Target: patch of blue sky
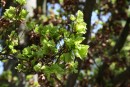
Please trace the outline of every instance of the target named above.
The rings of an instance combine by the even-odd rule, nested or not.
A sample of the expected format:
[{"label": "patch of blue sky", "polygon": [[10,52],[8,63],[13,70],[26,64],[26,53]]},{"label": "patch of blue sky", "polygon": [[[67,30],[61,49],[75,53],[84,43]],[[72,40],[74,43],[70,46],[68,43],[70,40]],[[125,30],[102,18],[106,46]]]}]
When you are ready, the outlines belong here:
[{"label": "patch of blue sky", "polygon": [[111,15],[111,13],[108,13],[104,15],[105,14],[102,14],[100,15],[101,19],[100,21],[99,19],[96,12],[94,11],[92,12],[91,25],[93,25],[96,21],[97,23],[94,27],[92,31],[92,33],[95,33],[104,26],[101,24],[107,22]]},{"label": "patch of blue sky", "polygon": [[61,46],[63,46],[64,42],[63,38],[57,45],[57,47],[56,45],[57,49],[60,49]]},{"label": "patch of blue sky", "polygon": [[2,51],[2,47],[0,43],[0,53]]},{"label": "patch of blue sky", "polygon": [[53,10],[56,15],[60,15],[59,14],[58,10],[61,9],[61,5],[57,3],[53,4],[49,3],[46,5],[48,6],[48,10],[52,10],[50,9],[55,8]]},{"label": "patch of blue sky", "polygon": [[98,22],[98,17],[96,12],[92,12],[91,25],[93,25],[97,20]]},{"label": "patch of blue sky", "polygon": [[3,62],[0,61],[0,76],[2,73],[4,68],[3,67]]},{"label": "patch of blue sky", "polygon": [[[59,11],[59,9],[63,11],[64,13],[64,10],[62,9],[60,4],[56,3],[55,4],[47,3],[48,9],[48,10],[52,10],[50,9],[55,8],[53,10],[56,15],[59,15],[58,9]],[[67,19],[66,16],[62,16],[62,19],[65,20]],[[48,14],[49,14],[49,13],[48,12]]]},{"label": "patch of blue sky", "polygon": [[101,13],[101,19],[103,22],[107,22],[111,15],[111,13],[109,11],[107,14],[103,15]]},{"label": "patch of blue sky", "polygon": [[0,17],[2,14],[2,8],[0,8]]},{"label": "patch of blue sky", "polygon": [[[2,74],[3,70],[3,62],[0,61],[0,76]],[[0,41],[0,53],[2,50],[2,45],[3,41],[1,39]]]},{"label": "patch of blue sky", "polygon": [[[96,12],[94,12],[96,11],[92,12],[91,24],[92,26],[95,22],[99,22],[99,19]],[[98,30],[102,28],[102,25],[101,24],[97,24],[96,26],[95,24],[93,31],[92,29],[92,33],[96,33]]]}]

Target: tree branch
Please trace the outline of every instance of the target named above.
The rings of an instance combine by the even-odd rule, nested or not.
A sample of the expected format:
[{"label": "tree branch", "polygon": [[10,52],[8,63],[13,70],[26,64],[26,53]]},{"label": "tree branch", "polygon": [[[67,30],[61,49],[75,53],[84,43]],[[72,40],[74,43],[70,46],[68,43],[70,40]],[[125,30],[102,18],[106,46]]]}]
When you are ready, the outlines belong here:
[{"label": "tree branch", "polygon": [[122,49],[124,45],[130,30],[130,16],[127,20],[126,24],[124,28],[119,37],[119,38],[116,43],[110,54],[113,55],[111,54],[119,53],[121,49]]},{"label": "tree branch", "polygon": [[[127,20],[126,24],[124,28],[119,37],[119,39],[116,43],[113,49],[112,50],[111,55],[117,53],[119,53],[121,49],[122,49],[124,45],[130,30],[130,16]],[[123,72],[115,77],[113,81],[114,87],[116,87],[116,86],[121,84],[124,82],[122,81],[127,81],[130,77],[130,66],[128,67],[127,68],[124,72]]]},{"label": "tree branch", "polygon": [[63,82],[58,79],[54,73],[52,76],[52,78],[53,78],[63,87],[64,86]]},{"label": "tree branch", "polygon": [[84,15],[84,20],[87,24],[87,33],[84,35],[85,39],[83,43],[86,44],[87,44],[89,39],[91,35],[91,20],[92,12],[96,3],[96,0],[86,0],[85,6],[83,11]]},{"label": "tree branch", "polygon": [[128,81],[128,80],[130,77],[130,66],[128,67],[127,68],[124,72],[123,72],[115,77],[113,80],[113,87],[119,87],[123,82]]}]

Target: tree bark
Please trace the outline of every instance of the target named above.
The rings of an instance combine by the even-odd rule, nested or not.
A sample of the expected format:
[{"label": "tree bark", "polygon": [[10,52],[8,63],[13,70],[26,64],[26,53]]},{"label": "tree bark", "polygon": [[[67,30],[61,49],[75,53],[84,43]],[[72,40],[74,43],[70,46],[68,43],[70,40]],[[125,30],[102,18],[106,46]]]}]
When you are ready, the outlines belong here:
[{"label": "tree bark", "polygon": [[[48,1],[44,0],[38,0],[36,1],[38,14],[43,14],[43,12],[47,12],[44,10],[46,10],[46,2]],[[44,4],[45,6],[43,6]],[[43,9],[43,7],[44,7],[44,8]]]},{"label": "tree bark", "polygon": [[123,47],[124,45],[130,30],[130,17],[129,17],[126,22],[126,24],[119,37],[119,38],[116,43],[110,54],[113,55],[111,54],[119,53]]},{"label": "tree bark", "polygon": [[79,73],[81,69],[81,64],[82,62],[79,58],[78,63],[78,72],[76,73],[69,74],[66,85],[65,87],[74,87],[74,86],[76,83],[76,81],[78,77]]},{"label": "tree bark", "polygon": [[[119,53],[121,49],[122,49],[124,45],[130,30],[130,16],[127,20],[126,24],[124,28],[119,37],[119,39],[116,43],[111,53],[111,55],[117,53]],[[123,82],[128,80],[130,77],[130,66],[128,66],[126,70],[120,74],[115,77],[113,81],[114,87],[118,87],[116,86],[119,85],[123,83]]]},{"label": "tree bark", "polygon": [[115,77],[113,80],[113,87],[120,87],[121,84],[127,81],[128,81],[128,80],[130,77],[130,66],[128,67],[127,68],[124,72],[123,72]]},{"label": "tree bark", "polygon": [[96,3],[96,0],[86,0],[85,6],[83,11],[84,15],[84,21],[86,22],[87,26],[87,33],[84,35],[85,39],[83,43],[86,44],[87,44],[89,39],[91,35],[91,20],[92,12]]}]

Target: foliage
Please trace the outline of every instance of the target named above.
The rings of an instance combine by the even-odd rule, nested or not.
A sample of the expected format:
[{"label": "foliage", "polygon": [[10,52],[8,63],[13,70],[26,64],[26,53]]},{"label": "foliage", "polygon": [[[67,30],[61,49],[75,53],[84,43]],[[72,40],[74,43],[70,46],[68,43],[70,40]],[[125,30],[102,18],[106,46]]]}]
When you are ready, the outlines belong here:
[{"label": "foliage", "polygon": [[[70,30],[67,30],[66,28],[59,24],[60,25],[55,26],[52,24],[45,25],[39,24],[35,21],[34,22],[33,21],[34,25],[32,29],[32,24],[29,23],[32,23],[28,21],[26,22],[27,24],[26,28],[30,30],[27,31],[33,33],[34,36],[32,37],[35,37],[35,34],[38,38],[38,41],[33,43],[32,43],[26,47],[25,46],[22,50],[20,49],[15,48],[20,45],[19,41],[21,40],[17,31],[19,31],[17,29],[19,25],[13,23],[24,21],[22,20],[25,20],[27,13],[27,11],[18,6],[18,7],[9,6],[11,7],[5,11],[3,18],[7,20],[11,21],[10,25],[12,28],[10,29],[9,27],[8,37],[7,37],[5,45],[7,45],[6,49],[4,49],[1,53],[5,54],[7,53],[6,50],[7,49],[9,50],[8,53],[12,55],[15,55],[18,61],[18,66],[17,64],[16,69],[20,72],[29,73],[27,74],[40,73],[45,74],[48,80],[52,80],[52,78],[51,78],[53,75],[60,80],[62,79],[64,75],[71,73],[76,73],[77,71],[77,66],[78,64],[77,59],[81,58],[79,59],[83,60],[86,59],[87,54],[88,50],[87,52],[89,46],[87,45],[82,44],[82,42],[85,38],[83,36],[86,32],[86,24],[83,20],[83,13],[80,11],[77,12],[77,16],[71,15],[71,23],[69,24],[70,28]],[[25,4],[25,1],[23,0],[16,0],[17,3],[21,5],[21,6]],[[61,46],[61,40],[63,41]],[[5,33],[7,32],[6,30]]]}]

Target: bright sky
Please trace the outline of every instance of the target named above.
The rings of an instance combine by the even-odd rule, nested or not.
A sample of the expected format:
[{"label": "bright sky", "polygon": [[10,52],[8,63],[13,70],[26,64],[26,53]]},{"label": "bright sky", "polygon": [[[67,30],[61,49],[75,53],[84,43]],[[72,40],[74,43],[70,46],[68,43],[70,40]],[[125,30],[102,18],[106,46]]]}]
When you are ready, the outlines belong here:
[{"label": "bright sky", "polygon": [[3,70],[3,64],[0,60],[0,76],[2,74]]}]

